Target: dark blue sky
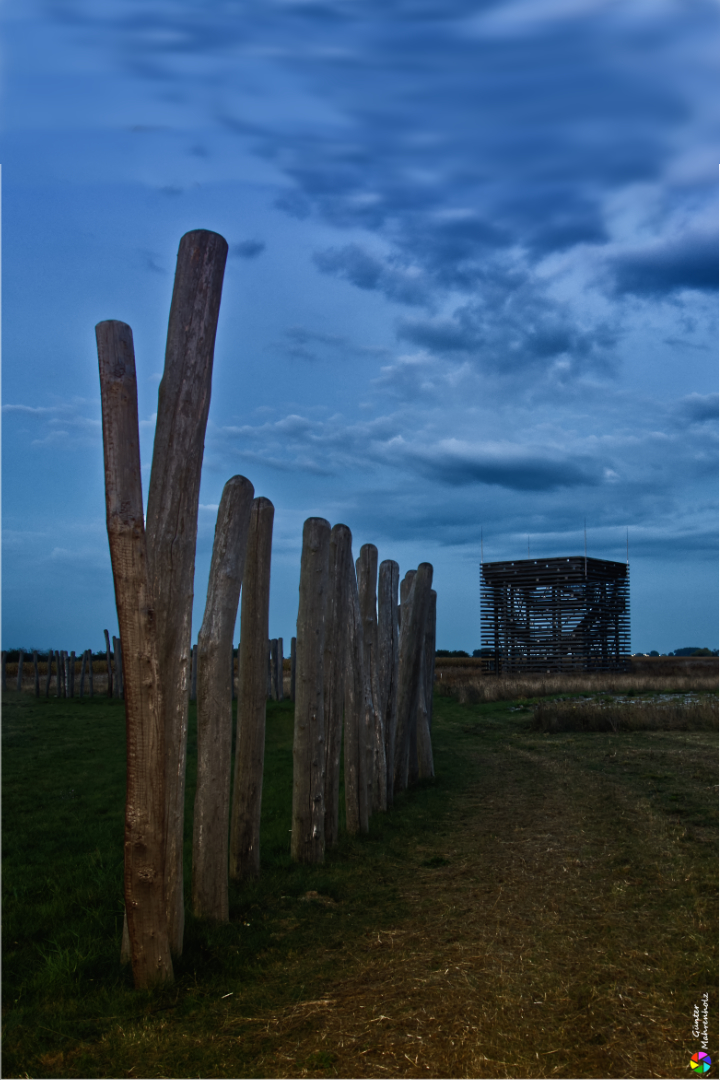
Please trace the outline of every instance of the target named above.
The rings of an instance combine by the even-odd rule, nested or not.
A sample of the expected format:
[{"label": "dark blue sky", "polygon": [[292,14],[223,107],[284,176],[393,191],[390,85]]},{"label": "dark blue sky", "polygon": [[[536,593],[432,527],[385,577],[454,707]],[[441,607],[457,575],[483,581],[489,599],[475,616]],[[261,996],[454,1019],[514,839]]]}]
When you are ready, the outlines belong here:
[{"label": "dark blue sky", "polygon": [[720,9],[705,0],[527,0],[471,3],[460,0],[274,0],[237,2],[12,0],[3,7],[3,646],[101,648],[103,627],[117,628],[105,527],[95,323],[113,317],[131,323],[137,354],[146,488],[177,241],[190,228],[214,228],[229,241],[202,486],[194,632],[202,618],[216,508],[226,478],[240,472],[276,505],[270,635],[294,634],[302,521],[317,514],[351,526],[356,552],[365,541],[406,569],[425,559],[435,564],[440,647],[473,649],[479,645],[478,573],[482,527],[486,559],[527,556],[561,555],[581,552],[586,518],[589,555],[623,559],[629,528],[634,650],[667,650],[687,644],[717,646],[717,200]]}]

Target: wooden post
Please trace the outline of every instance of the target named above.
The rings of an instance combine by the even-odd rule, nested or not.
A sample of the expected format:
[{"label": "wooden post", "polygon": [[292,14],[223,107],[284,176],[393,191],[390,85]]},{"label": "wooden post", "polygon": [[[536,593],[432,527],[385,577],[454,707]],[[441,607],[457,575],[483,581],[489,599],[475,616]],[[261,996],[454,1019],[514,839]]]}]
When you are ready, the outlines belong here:
[{"label": "wooden post", "polygon": [[[402,635],[403,620],[408,621],[413,595],[413,585],[417,570],[408,570],[400,586],[401,597],[400,614],[400,639]],[[408,774],[405,780],[405,786],[410,782],[415,782],[418,778],[417,749],[417,715],[415,712],[410,719],[409,740]]]},{"label": "wooden post", "polygon": [[296,679],[296,637],[291,637],[291,664],[290,687],[290,699],[295,703]]},{"label": "wooden post", "polygon": [[437,592],[433,589],[430,593],[430,602],[425,633],[425,663],[426,685],[426,701],[429,731],[432,732],[432,711],[435,676],[436,632],[436,616]]},{"label": "wooden post", "polygon": [[284,659],[283,652],[283,638],[277,638],[276,666],[276,699],[281,702],[284,698],[283,677],[283,663]]},{"label": "wooden post", "polygon": [[325,745],[325,782],[324,795],[326,847],[336,845],[339,835],[339,789],[343,715],[345,692],[345,671],[348,643],[348,586],[349,574],[352,570],[352,537],[349,527],[337,523],[331,530],[329,552],[329,585],[326,602],[323,666],[323,698],[326,736]]},{"label": "wooden post", "polygon": [[88,667],[89,689],[89,695],[91,698],[94,696],[93,673],[93,656],[91,648],[88,652]]},{"label": "wooden post", "polygon": [[22,688],[23,663],[24,659],[24,651],[20,648],[18,655],[17,687],[17,689],[19,692]]},{"label": "wooden post", "polygon": [[190,701],[197,702],[197,675],[198,653],[198,646],[196,644],[192,646],[191,659],[190,697]]},{"label": "wooden post", "polygon": [[127,738],[127,794],[125,824],[125,857],[124,890],[133,973],[137,989],[172,980],[173,972],[169,947],[164,886],[164,734],[160,704],[161,694],[152,593],[149,586],[142,498],[135,367],[131,328],[120,322],[107,321],[96,326],[101,388],[107,524],[120,634],[126,646],[127,684],[125,703]]},{"label": "wooden post", "polygon": [[273,701],[277,701],[277,674],[278,652],[278,639],[271,639],[269,643],[269,655],[268,684],[269,696]]},{"label": "wooden post", "polygon": [[52,674],[53,650],[48,650],[48,656],[46,677],[45,696],[49,697],[50,686]]},{"label": "wooden post", "polygon": [[362,624],[355,567],[349,559],[347,590],[348,606],[347,651],[345,685],[344,760],[344,772],[347,831],[352,835],[369,830],[369,809],[371,804],[368,773],[369,724],[367,720],[367,712],[372,710],[372,702],[368,700],[367,687],[364,670]]},{"label": "wooden post", "polygon": [[407,606],[404,610],[400,646],[398,716],[395,755],[395,794],[407,787],[409,771],[411,726],[416,723],[425,627],[430,599],[433,569],[430,563],[421,563],[415,576],[407,601]]},{"label": "wooden post", "polygon": [[66,698],[67,696],[67,651],[61,650],[58,655],[59,684],[58,689],[58,696]]},{"label": "wooden post", "polygon": [[365,676],[369,684],[369,690],[373,705],[372,728],[370,734],[370,767],[372,779],[371,805],[373,812],[387,811],[387,772],[384,727],[380,701],[379,680],[377,604],[378,553],[376,545],[366,544],[361,547],[356,565],[360,608],[363,628],[363,649]]},{"label": "wooden post", "polygon": [[270,500],[262,497],[253,500],[241,604],[241,638],[238,651],[238,697],[233,797],[230,830],[230,851],[229,872],[232,879],[258,877],[260,872],[260,829],[267,698],[266,689],[271,557],[274,508]]},{"label": "wooden post", "polygon": [[79,694],[81,698],[84,696],[84,691],[85,677],[87,662],[87,650],[85,650],[82,655],[81,669],[80,673]]},{"label": "wooden post", "polygon": [[399,567],[396,561],[386,560],[380,564],[378,592],[378,676],[380,699],[380,709],[384,726],[386,762],[387,807],[392,807],[393,802],[395,741],[397,724],[397,705],[399,650],[399,632],[397,616],[398,604]]},{"label": "wooden post", "polygon": [[74,650],[70,654],[68,665],[69,677],[69,688],[68,697],[74,697],[75,675],[76,656]]},{"label": "wooden post", "polygon": [[107,688],[107,693],[109,697],[113,697],[113,687],[111,654],[109,634],[107,628],[104,631],[106,646],[107,677],[108,681]]},{"label": "wooden post", "polygon": [[39,672],[38,663],[38,653],[34,649],[33,654],[34,682],[35,696],[39,698],[40,694]]},{"label": "wooden post", "polygon": [[325,607],[328,589],[330,524],[323,518],[309,518],[304,522],[297,627],[297,676],[293,755],[293,785],[291,858],[299,862],[315,864],[323,863],[325,850],[324,815],[325,728],[323,690],[324,626]]},{"label": "wooden post", "polygon": [[163,691],[162,702],[166,749],[166,859],[168,926],[171,950],[177,954],[182,952],[184,925],[183,861],[185,788],[192,610],[200,478],[211,389],[213,355],[228,243],[216,233],[200,230],[188,233],[180,241],[168,329],[164,374],[159,389],[157,419],[147,506],[147,540],[150,581],[156,605],[158,654]]},{"label": "wooden post", "polygon": [[232,657],[233,636],[245,566],[254,488],[244,476],[234,476],[225,484],[218,511],[204,617],[198,638],[197,761],[197,784],[194,812],[192,880],[192,900],[194,915],[227,922],[229,918],[228,882],[228,836],[230,799],[232,728],[232,692],[228,656]]}]

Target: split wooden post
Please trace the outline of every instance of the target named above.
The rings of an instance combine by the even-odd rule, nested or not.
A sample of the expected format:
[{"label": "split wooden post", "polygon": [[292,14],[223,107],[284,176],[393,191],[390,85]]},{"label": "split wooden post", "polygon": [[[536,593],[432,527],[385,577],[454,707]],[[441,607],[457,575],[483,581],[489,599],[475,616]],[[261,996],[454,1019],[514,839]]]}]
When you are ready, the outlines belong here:
[{"label": "split wooden post", "polygon": [[35,696],[39,698],[40,694],[39,670],[38,663],[38,655],[37,650],[33,650],[33,657],[34,681]]},{"label": "split wooden post", "polygon": [[225,484],[218,511],[204,617],[198,638],[197,759],[197,785],[194,810],[192,879],[192,900],[194,915],[226,922],[229,918],[228,879],[228,837],[230,798],[232,729],[232,672],[228,665],[228,653],[232,661],[233,635],[245,569],[248,537],[254,492],[252,483],[243,476],[234,476]]},{"label": "split wooden post", "polygon": [[210,396],[215,339],[228,245],[217,233],[199,230],[185,234],[180,241],[169,320],[164,372],[159,391],[156,428],[147,507],[147,544],[150,581],[156,606],[158,655],[163,691],[162,704],[166,752],[166,892],[170,946],[176,955],[182,952],[185,916],[183,878],[185,788],[192,610],[200,480]]},{"label": "split wooden post", "polygon": [[89,692],[91,699],[94,695],[93,673],[93,654],[91,648],[88,652],[88,670]]},{"label": "split wooden post", "polygon": [[296,679],[296,637],[292,636],[291,639],[291,652],[290,695],[290,699],[295,703]]},{"label": "split wooden post", "polygon": [[191,659],[190,695],[190,701],[195,702],[197,701],[197,676],[198,654],[198,648],[197,643],[192,646]]},{"label": "split wooden post", "polygon": [[283,652],[284,647],[282,638],[277,638],[276,666],[276,700],[281,701],[284,699],[283,675],[283,663],[284,659]]},{"label": "split wooden post", "polygon": [[323,667],[323,699],[325,723],[325,782],[324,795],[326,848],[337,844],[339,836],[339,789],[345,680],[348,642],[348,586],[349,574],[352,570],[352,537],[350,529],[345,524],[337,524],[331,529],[329,551],[329,584],[325,608],[325,625]]},{"label": "split wooden post", "polygon": [[19,692],[22,688],[23,663],[24,659],[24,651],[20,648],[18,655],[17,687],[17,689]]},{"label": "split wooden post", "polygon": [[367,682],[364,671],[362,622],[360,610],[356,572],[351,557],[348,568],[347,591],[348,613],[346,644],[344,747],[344,775],[347,831],[353,835],[368,831],[371,800],[368,774],[370,718],[372,711],[372,703],[367,694]]},{"label": "split wooden post", "polygon": [[416,724],[425,628],[430,600],[433,570],[430,563],[421,563],[416,573],[404,612],[400,646],[398,716],[395,757],[395,793],[406,789],[408,782],[410,755],[410,743],[411,727]]},{"label": "split wooden post", "polygon": [[109,697],[113,697],[113,688],[112,669],[109,633],[106,628],[104,632],[106,647],[107,677],[108,681],[107,686],[107,693]]},{"label": "split wooden post", "polygon": [[274,508],[269,499],[261,497],[253,500],[241,604],[241,636],[238,652],[238,696],[233,796],[230,829],[230,849],[229,872],[232,879],[259,877],[260,870],[260,832],[267,696],[266,692],[271,558]]},{"label": "split wooden post", "polygon": [[399,567],[396,561],[387,560],[380,563],[378,590],[378,676],[380,699],[380,709],[384,725],[386,768],[387,806],[392,808],[393,802],[395,741],[397,724],[397,707],[399,652],[399,633],[397,616],[399,579]]},{"label": "split wooden post", "polygon": [[304,522],[297,627],[297,675],[293,754],[293,784],[291,858],[299,862],[314,864],[323,863],[325,849],[324,816],[325,727],[323,689],[324,623],[329,571],[330,524],[323,518],[309,518]]},{"label": "split wooden post", "polygon": [[379,679],[377,601],[378,551],[374,544],[366,544],[361,547],[356,566],[360,609],[363,629],[363,649],[365,677],[369,685],[369,690],[373,705],[372,727],[370,733],[370,766],[372,781],[371,804],[373,812],[387,811],[387,772],[384,727],[380,701]]},{"label": "split wooden post", "polygon": [[131,327],[112,320],[96,326],[101,390],[107,524],[119,627],[127,651],[127,689],[125,700],[127,739],[127,792],[124,847],[125,853],[124,888],[133,974],[137,989],[174,979],[168,939],[164,881],[164,734],[160,704],[161,694],[152,593],[149,583],[142,499],[136,377]]}]

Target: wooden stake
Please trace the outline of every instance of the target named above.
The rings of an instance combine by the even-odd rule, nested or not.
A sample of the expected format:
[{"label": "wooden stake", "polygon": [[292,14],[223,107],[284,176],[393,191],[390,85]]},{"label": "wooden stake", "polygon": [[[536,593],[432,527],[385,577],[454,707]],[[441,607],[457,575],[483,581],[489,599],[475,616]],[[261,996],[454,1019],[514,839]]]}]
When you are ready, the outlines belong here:
[{"label": "wooden stake", "polygon": [[232,879],[255,878],[260,874],[260,831],[267,697],[267,657],[272,539],[274,508],[270,500],[260,497],[253,500],[241,604],[241,638],[238,651],[238,698],[234,779],[230,828],[230,851],[229,872]]},{"label": "wooden stake", "polygon": [[233,636],[245,566],[254,488],[244,476],[235,476],[225,484],[218,511],[204,617],[198,638],[197,759],[197,785],[194,812],[192,882],[192,902],[195,915],[226,922],[229,918],[228,883],[228,837],[230,802],[232,726],[232,690],[228,654],[232,660]]},{"label": "wooden stake", "polygon": [[355,567],[349,560],[347,592],[348,598],[347,652],[345,684],[344,763],[344,773],[347,831],[352,835],[369,830],[369,822],[371,782],[368,776],[370,719],[372,712],[372,702],[368,696],[364,669],[362,624]]},{"label": "wooden stake", "polygon": [[361,547],[356,565],[360,608],[363,630],[363,650],[365,675],[373,707],[372,727],[370,733],[370,760],[369,769],[372,777],[371,800],[372,812],[387,811],[387,774],[384,727],[380,700],[379,681],[377,599],[378,553],[375,545],[367,544]]},{"label": "wooden stake", "polygon": [[386,560],[380,564],[378,592],[378,678],[380,698],[380,710],[384,725],[386,768],[387,806],[392,807],[393,801],[395,736],[396,738],[399,649],[399,633],[397,616],[398,604],[399,567],[396,561]]},{"label": "wooden stake", "polygon": [[295,703],[296,677],[296,637],[291,637],[291,664],[290,687],[290,699]]},{"label": "wooden stake", "polygon": [[323,699],[326,731],[324,804],[325,810],[325,847],[336,845],[339,835],[339,789],[345,679],[348,643],[348,581],[352,566],[352,538],[350,530],[345,524],[335,524],[330,535],[329,558],[329,584],[325,609],[325,628],[323,666]]},{"label": "wooden stake", "polygon": [[112,662],[109,634],[106,628],[104,632],[106,644],[106,652],[107,672],[108,684],[107,693],[109,697],[113,697]]},{"label": "wooden stake", "polygon": [[399,676],[398,719],[395,754],[395,794],[407,787],[409,771],[411,726],[416,723],[425,627],[430,599],[433,569],[430,563],[421,563],[415,576],[403,617],[400,646]]},{"label": "wooden stake", "polygon": [[155,614],[149,585],[142,498],[135,365],[131,328],[121,322],[107,321],[96,326],[101,389],[107,524],[119,627],[127,652],[127,688],[125,703],[127,738],[127,794],[125,824],[125,865],[124,886],[134,980],[137,989],[172,980],[173,972],[168,941],[164,881],[164,734],[160,704],[161,687],[157,657]]},{"label": "wooden stake", "polygon": [[164,372],[159,389],[157,419],[147,509],[147,539],[149,574],[156,606],[158,654],[163,690],[162,705],[166,747],[166,859],[168,923],[171,951],[182,953],[184,926],[183,866],[185,786],[192,610],[200,478],[211,389],[213,355],[228,243],[216,233],[200,230],[185,234],[180,242],[169,321]]},{"label": "wooden stake", "polygon": [[325,724],[323,691],[324,625],[325,607],[329,583],[329,558],[330,524],[323,518],[309,518],[304,522],[297,627],[297,676],[293,755],[293,787],[291,857],[295,861],[314,864],[323,863],[325,850],[324,815]]}]

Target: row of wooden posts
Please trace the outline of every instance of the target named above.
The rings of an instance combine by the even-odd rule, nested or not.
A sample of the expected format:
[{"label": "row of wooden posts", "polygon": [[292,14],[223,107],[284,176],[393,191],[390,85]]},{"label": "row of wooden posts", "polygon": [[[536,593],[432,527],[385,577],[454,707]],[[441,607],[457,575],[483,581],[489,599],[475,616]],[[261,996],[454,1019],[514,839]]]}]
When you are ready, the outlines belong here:
[{"label": "row of wooden posts", "polygon": [[[96,325],[101,391],[107,525],[123,659],[127,747],[123,956],[131,961],[137,987],[173,979],[172,955],[182,953],[184,926],[183,850],[188,711],[192,677],[191,624],[201,470],[211,388],[214,347],[227,248],[224,238],[200,229],[182,237],[177,260],[146,510],[143,506],[134,348],[131,327],[113,320]],[[425,562],[403,580],[398,624],[399,567],[389,560],[380,566],[378,599],[377,549],[365,544],[354,566],[349,528],[312,517],[304,525],[295,657],[295,721],[291,852],[297,861],[321,862],[326,846],[337,841],[340,741],[344,738],[346,821],[349,832],[367,831],[371,812],[386,809],[414,777],[433,775],[429,706],[434,651],[432,567]],[[270,561],[274,508],[242,475],[227,481],[219,505],[204,617],[198,637],[196,667],[198,766],[193,839],[192,902],[197,915],[228,919],[228,880],[256,877],[260,870],[259,832],[269,671],[268,665]],[[229,659],[241,590],[236,749],[231,798],[232,674]],[[279,642],[274,661],[276,693],[281,676]]]},{"label": "row of wooden posts", "polygon": [[[55,697],[71,698],[75,696],[75,683],[77,660],[75,652],[49,650],[46,662],[44,695],[49,698],[54,666],[56,679],[55,686]],[[106,630],[107,695],[119,698],[124,698],[122,655],[120,639],[113,637],[113,651],[110,650],[108,630]],[[90,697],[94,697],[94,674],[92,650],[85,650],[82,655],[77,696],[84,697],[86,678]],[[34,689],[36,698],[41,696],[40,660],[37,650],[27,655],[21,648],[18,655],[18,665],[16,687],[18,691],[22,690],[25,657],[31,654],[34,674]],[[6,666],[6,653],[3,651],[0,666],[2,677],[2,690],[7,689]]]}]

